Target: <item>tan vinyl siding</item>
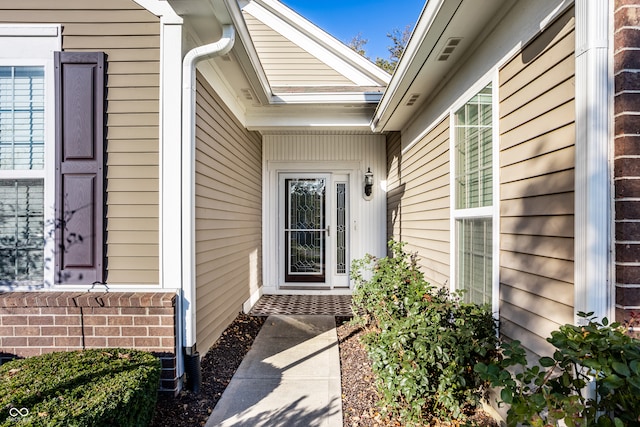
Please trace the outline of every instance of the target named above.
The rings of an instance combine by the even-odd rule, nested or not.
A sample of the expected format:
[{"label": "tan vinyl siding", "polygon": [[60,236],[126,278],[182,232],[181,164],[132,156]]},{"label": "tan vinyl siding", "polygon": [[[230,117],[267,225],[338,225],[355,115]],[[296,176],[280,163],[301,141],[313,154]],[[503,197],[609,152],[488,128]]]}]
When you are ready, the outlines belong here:
[{"label": "tan vinyl siding", "polygon": [[107,55],[107,169],[107,283],[154,284],[159,283],[158,190],[159,175],[158,158],[159,124],[160,20],[131,0],[90,1],[86,0],[34,0],[24,1],[0,0],[0,23],[49,23],[62,25],[62,42],[64,51],[104,51]]},{"label": "tan vinyl siding", "polygon": [[338,72],[328,65],[276,31],[245,11],[244,16],[255,47],[270,83],[272,87],[293,86],[354,86],[355,83]]},{"label": "tan vinyl siding", "polygon": [[500,304],[501,332],[508,337],[526,342],[529,350],[539,355],[549,353],[554,348],[544,340],[562,324],[573,322],[574,202],[574,168],[575,160],[574,53],[573,12],[570,11],[534,40],[517,56],[500,70],[500,215]]},{"label": "tan vinyl siding", "polygon": [[202,77],[198,75],[196,118],[196,262],[197,310],[197,339],[198,347],[205,350],[211,346],[231,320],[241,311],[242,305],[261,284],[261,268],[262,174],[261,169],[262,155],[261,140],[259,134],[245,130]]},{"label": "tan vinyl siding", "polygon": [[443,285],[448,282],[450,273],[450,194],[449,171],[450,166],[449,143],[449,121],[448,116],[419,141],[408,149],[401,151],[401,144],[396,133],[389,139],[387,156],[388,174],[388,232],[397,240],[407,242],[406,250],[419,253],[419,264],[427,280],[434,285]]}]

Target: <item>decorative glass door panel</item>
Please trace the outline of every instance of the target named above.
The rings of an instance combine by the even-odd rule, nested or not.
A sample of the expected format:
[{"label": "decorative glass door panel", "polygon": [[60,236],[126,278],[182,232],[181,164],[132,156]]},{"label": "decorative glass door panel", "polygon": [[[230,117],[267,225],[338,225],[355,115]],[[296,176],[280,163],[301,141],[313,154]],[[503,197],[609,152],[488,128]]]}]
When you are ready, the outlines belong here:
[{"label": "decorative glass door panel", "polygon": [[285,210],[284,238],[285,248],[285,282],[325,282],[326,268],[326,235],[328,231],[326,224],[326,192],[327,178],[289,178],[284,180]]},{"label": "decorative glass door panel", "polygon": [[336,258],[335,275],[342,275],[347,273],[347,219],[347,182],[336,182],[336,230]]}]

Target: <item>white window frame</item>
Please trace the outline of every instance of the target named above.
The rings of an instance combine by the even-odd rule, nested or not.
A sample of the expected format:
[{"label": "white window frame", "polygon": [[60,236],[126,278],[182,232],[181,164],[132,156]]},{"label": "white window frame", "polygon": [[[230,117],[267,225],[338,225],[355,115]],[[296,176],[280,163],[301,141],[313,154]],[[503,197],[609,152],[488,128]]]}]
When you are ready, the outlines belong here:
[{"label": "white window frame", "polygon": [[[458,272],[457,259],[458,246],[457,235],[457,220],[475,218],[492,218],[492,295],[491,308],[495,318],[499,317],[499,237],[500,233],[499,226],[500,211],[499,196],[499,171],[499,104],[498,100],[499,88],[498,69],[489,72],[468,89],[456,102],[452,104],[449,111],[450,175],[450,240],[451,244],[450,257],[450,290],[455,291],[459,289],[457,276]],[[492,87],[492,185],[493,197],[491,206],[462,209],[456,209],[456,163],[455,146],[456,142],[455,113],[490,83]]]},{"label": "white window frame", "polygon": [[333,257],[332,266],[332,288],[349,288],[350,278],[351,252],[351,246],[350,242],[351,238],[351,198],[351,174],[332,174],[333,183],[331,189],[331,195],[333,203],[333,211],[336,213],[338,205],[338,185],[341,184],[345,185],[345,233],[344,237],[345,241],[345,272],[340,274],[337,270],[338,266],[337,239],[338,241],[338,221],[337,214],[331,214],[330,221],[337,220],[330,224],[333,241],[333,247],[331,253]]},{"label": "white window frame", "polygon": [[[39,170],[20,170],[14,171],[0,170],[0,179],[44,179],[44,219],[45,228],[43,284],[35,285],[11,285],[11,290],[30,289],[36,287],[51,287],[55,282],[54,259],[55,243],[54,245],[55,216],[55,103],[54,52],[61,50],[62,43],[61,34],[61,26],[56,24],[19,24],[15,25],[7,24],[0,24],[0,42],[3,47],[0,51],[0,66],[38,66],[44,68],[45,96],[45,106],[44,127],[45,131],[44,168]],[[4,286],[0,285],[0,291]]]}]

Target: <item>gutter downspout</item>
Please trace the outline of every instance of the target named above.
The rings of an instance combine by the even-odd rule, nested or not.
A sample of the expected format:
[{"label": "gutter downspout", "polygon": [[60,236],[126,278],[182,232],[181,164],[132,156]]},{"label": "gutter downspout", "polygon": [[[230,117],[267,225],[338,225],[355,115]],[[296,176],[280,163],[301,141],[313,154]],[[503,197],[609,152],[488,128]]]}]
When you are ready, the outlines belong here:
[{"label": "gutter downspout", "polygon": [[183,266],[182,285],[182,311],[185,331],[183,339],[183,346],[185,354],[185,370],[188,387],[195,392],[199,391],[200,381],[199,356],[196,346],[196,302],[195,251],[195,144],[196,82],[196,66],[199,61],[227,54],[233,47],[235,40],[235,31],[233,25],[223,25],[222,37],[216,42],[194,48],[187,53],[183,60],[182,84],[183,89],[182,96],[183,107],[182,112],[182,243],[183,250],[182,259]]}]

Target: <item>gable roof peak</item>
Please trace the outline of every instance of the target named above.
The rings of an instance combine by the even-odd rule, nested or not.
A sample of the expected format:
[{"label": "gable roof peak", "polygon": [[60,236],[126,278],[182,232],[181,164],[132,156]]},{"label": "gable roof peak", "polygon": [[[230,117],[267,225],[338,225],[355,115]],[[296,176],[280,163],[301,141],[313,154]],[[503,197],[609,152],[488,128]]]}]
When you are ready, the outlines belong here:
[{"label": "gable roof peak", "polygon": [[[321,60],[344,74],[346,69],[350,69],[349,77],[359,86],[386,86],[392,78],[389,74],[370,61],[353,50],[337,39],[278,0],[239,0],[238,4],[243,11],[250,14],[309,53],[317,57]],[[342,63],[342,67],[338,64]]]}]

